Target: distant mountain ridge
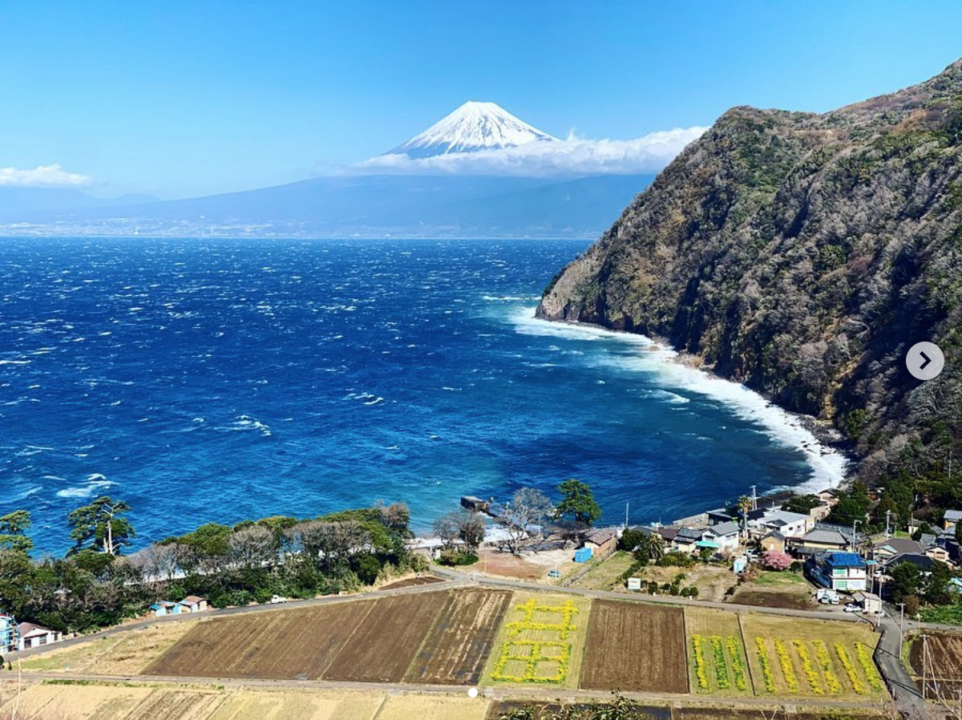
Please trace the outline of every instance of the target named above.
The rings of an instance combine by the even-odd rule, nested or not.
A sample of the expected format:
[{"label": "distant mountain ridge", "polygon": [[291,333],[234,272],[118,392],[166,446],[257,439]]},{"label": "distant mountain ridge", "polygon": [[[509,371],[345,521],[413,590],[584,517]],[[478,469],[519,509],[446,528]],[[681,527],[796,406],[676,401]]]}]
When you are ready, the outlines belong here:
[{"label": "distant mountain ridge", "polygon": [[[727,111],[703,137],[691,143],[623,213],[597,243],[558,274],[545,291],[537,312],[542,318],[587,323],[663,338],[721,376],[748,384],[787,408],[830,420],[850,441],[861,459],[860,476],[870,480],[906,467],[913,477],[943,473],[962,457],[962,59],[922,84],[821,115],[739,107]],[[905,354],[912,345],[925,339],[942,346],[947,366],[939,379],[921,383],[906,371]]]},{"label": "distant mountain ridge", "polygon": [[[25,191],[6,204],[0,188],[0,234],[221,235],[316,237],[596,237],[651,180],[651,175],[595,175],[587,177],[538,177],[446,173],[392,174],[349,174],[316,178],[274,187],[164,202],[100,201],[73,190]],[[463,156],[486,151],[495,152],[537,143],[562,142],[515,117],[493,102],[468,102],[387,155],[403,155],[404,159]]]}]

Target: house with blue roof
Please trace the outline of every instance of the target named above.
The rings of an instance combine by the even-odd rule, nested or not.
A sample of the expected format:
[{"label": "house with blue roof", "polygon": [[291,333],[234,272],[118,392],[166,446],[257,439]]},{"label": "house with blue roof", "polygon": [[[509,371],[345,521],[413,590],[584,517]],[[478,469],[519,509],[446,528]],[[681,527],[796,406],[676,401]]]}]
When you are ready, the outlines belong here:
[{"label": "house with blue roof", "polygon": [[865,591],[868,587],[868,566],[865,560],[857,553],[845,552],[829,552],[814,555],[806,562],[805,569],[806,573],[816,584],[837,591],[852,592]]}]

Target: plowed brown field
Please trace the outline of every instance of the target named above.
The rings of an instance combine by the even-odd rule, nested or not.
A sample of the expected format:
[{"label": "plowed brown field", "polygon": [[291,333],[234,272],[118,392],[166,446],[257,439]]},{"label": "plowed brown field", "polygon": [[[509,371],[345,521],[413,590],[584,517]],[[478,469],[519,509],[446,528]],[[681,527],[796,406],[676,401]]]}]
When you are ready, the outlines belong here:
[{"label": "plowed brown field", "polygon": [[449,594],[437,592],[388,597],[375,601],[370,612],[358,626],[347,644],[343,646],[323,675],[323,679],[329,680],[396,683],[402,680],[441,609],[448,600]]},{"label": "plowed brown field", "polygon": [[318,679],[375,605],[375,601],[340,603],[296,610],[253,614],[201,622],[168,651],[145,669],[142,674],[159,676],[264,678],[269,679]]},{"label": "plowed brown field", "polygon": [[512,596],[511,592],[471,589],[452,593],[438,615],[437,621],[426,638],[406,678],[408,682],[432,684],[477,684],[486,659],[491,651],[496,634]]},{"label": "plowed brown field", "polygon": [[588,689],[685,693],[689,692],[684,613],[683,609],[605,600],[595,600],[591,611],[586,652],[582,668],[581,687]]}]

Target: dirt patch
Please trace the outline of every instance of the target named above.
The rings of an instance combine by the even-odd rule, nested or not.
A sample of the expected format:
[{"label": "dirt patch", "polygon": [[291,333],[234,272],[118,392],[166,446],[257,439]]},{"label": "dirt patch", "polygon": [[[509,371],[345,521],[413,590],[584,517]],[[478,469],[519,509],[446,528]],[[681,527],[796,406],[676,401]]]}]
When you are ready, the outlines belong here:
[{"label": "dirt patch", "polygon": [[580,685],[587,689],[682,693],[689,692],[684,611],[680,608],[666,607],[605,600],[595,600],[590,617],[587,646]]},{"label": "dirt patch", "polygon": [[[450,593],[425,593],[384,598],[376,601],[370,611],[356,627],[348,642],[344,644],[322,676],[326,680],[397,683],[402,680],[440,611],[447,601]],[[306,638],[302,642],[308,646],[312,643]]]},{"label": "dirt patch", "polygon": [[768,607],[786,609],[811,609],[814,605],[809,595],[794,594],[775,591],[750,589],[752,590],[739,590],[732,599],[733,603],[758,607]]},{"label": "dirt patch", "polygon": [[915,674],[920,676],[924,674],[928,677],[947,680],[962,681],[962,633],[927,633],[923,652],[923,639],[915,638],[912,644],[909,657],[911,666]]},{"label": "dirt patch", "polygon": [[507,591],[492,591],[471,589],[452,593],[438,615],[438,619],[427,636],[406,678],[407,682],[434,684],[477,685],[485,662],[490,653],[501,622],[513,594]]},{"label": "dirt patch", "polygon": [[573,562],[573,550],[548,550],[537,553],[527,552],[522,555],[517,555],[484,548],[479,553],[479,562],[470,567],[470,571],[477,571],[490,575],[533,581],[541,581],[556,585],[561,579],[548,579],[548,573],[556,568],[564,577],[582,565]]},{"label": "dirt patch", "polygon": [[337,603],[309,608],[246,615],[206,621],[199,624],[167,652],[144,670],[144,675],[189,677],[193,676],[280,679],[315,679],[320,677],[342,647],[375,606],[375,601]]}]

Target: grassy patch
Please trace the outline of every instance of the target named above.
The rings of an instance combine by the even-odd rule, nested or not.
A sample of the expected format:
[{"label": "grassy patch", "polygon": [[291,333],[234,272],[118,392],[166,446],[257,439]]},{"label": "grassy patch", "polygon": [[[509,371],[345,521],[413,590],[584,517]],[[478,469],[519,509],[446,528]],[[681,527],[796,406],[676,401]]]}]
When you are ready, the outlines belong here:
[{"label": "grassy patch", "polygon": [[962,604],[942,606],[924,608],[920,610],[923,621],[932,623],[962,625]]}]

